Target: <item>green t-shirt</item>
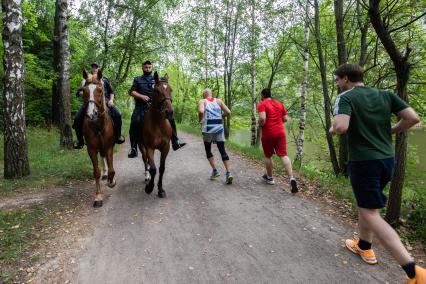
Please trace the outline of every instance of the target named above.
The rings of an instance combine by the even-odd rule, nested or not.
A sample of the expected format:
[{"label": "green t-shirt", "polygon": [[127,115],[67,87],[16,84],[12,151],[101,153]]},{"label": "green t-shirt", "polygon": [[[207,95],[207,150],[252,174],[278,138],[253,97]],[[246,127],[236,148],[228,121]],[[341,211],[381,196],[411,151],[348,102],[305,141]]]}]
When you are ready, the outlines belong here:
[{"label": "green t-shirt", "polygon": [[345,114],[350,116],[349,128],[347,132],[348,136],[349,152],[349,161],[357,161],[383,159],[394,157],[394,148],[392,144],[391,127],[391,115],[396,113],[408,107],[408,104],[401,99],[392,92],[363,86],[360,86],[344,92],[339,95],[336,99],[334,111],[334,115],[341,114]]}]

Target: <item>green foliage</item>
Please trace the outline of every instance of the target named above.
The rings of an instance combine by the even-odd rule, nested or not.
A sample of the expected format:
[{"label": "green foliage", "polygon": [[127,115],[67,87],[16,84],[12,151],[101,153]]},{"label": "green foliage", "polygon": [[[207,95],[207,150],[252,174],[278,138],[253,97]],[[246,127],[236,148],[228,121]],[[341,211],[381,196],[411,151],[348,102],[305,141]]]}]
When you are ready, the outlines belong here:
[{"label": "green foliage", "polygon": [[53,18],[55,10],[55,2],[51,0],[33,1],[28,0],[23,2],[23,16],[25,20],[22,33],[24,49],[25,75],[25,101],[26,123],[32,125],[40,125],[45,124],[51,119],[51,105],[52,83],[55,78],[53,71],[53,45],[52,41],[53,31]]}]

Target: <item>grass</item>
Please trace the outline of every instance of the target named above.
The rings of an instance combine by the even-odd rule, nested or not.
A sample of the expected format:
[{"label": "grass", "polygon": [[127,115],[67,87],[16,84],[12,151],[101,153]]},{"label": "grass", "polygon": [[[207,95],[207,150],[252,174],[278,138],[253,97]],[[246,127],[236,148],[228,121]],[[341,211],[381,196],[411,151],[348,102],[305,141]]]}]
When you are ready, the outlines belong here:
[{"label": "grass", "polygon": [[[28,156],[30,164],[30,175],[23,178],[10,180],[4,179],[3,174],[0,178],[0,195],[4,196],[11,194],[66,184],[69,180],[84,180],[92,177],[92,165],[85,147],[81,150],[70,150],[64,149],[59,146],[59,134],[58,129],[54,128],[50,130],[45,128],[33,127],[27,128],[28,146]],[[0,135],[0,169],[2,173],[4,166],[3,137]],[[123,119],[123,135],[128,132],[129,119]],[[115,146],[115,153],[121,147]]]},{"label": "grass", "polygon": [[[4,195],[16,192],[22,192],[31,189],[38,189],[52,186],[65,184],[69,179],[82,179],[89,178],[92,174],[92,168],[90,160],[85,150],[72,150],[62,149],[59,145],[59,134],[57,129],[48,130],[44,128],[32,127],[27,129],[28,145],[28,157],[30,165],[30,175],[23,178],[10,180],[0,177],[0,194]],[[3,172],[4,165],[3,162],[3,149],[0,150],[0,168]],[[1,137],[1,143],[0,147],[3,148],[3,142]]]},{"label": "grass", "polygon": [[39,206],[30,208],[4,212],[0,211],[0,277],[6,284],[17,275],[21,264],[21,259],[28,258],[32,261],[37,260],[37,255],[30,256],[31,248],[35,246],[47,236],[39,233],[49,222],[45,211]]},{"label": "grass", "polygon": [[11,211],[0,211],[0,283],[24,283],[25,278],[29,276],[21,270],[33,272],[38,269],[36,265],[41,260],[45,260],[62,249],[63,242],[52,242],[57,236],[69,232],[64,229],[65,224],[77,223],[66,229],[72,231],[81,228],[81,223],[80,218],[85,218],[86,213],[80,214],[83,210],[87,209],[88,200],[91,200],[91,194],[84,192],[70,192],[59,199],[53,200],[26,208],[15,209]]}]

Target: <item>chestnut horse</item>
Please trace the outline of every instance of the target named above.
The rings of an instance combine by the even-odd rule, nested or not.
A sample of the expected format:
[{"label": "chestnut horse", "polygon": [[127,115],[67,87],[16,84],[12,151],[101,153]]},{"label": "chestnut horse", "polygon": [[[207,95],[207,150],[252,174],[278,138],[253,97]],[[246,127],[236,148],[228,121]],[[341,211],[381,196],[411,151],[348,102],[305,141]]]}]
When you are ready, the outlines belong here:
[{"label": "chestnut horse", "polygon": [[104,168],[102,174],[103,178],[107,178],[107,185],[111,188],[115,186],[116,182],[114,178],[115,172],[113,166],[113,155],[114,137],[112,120],[107,110],[103,91],[102,72],[100,69],[96,75],[87,74],[85,70],[83,73],[84,82],[83,93],[84,104],[86,108],[86,113],[83,125],[83,134],[87,146],[87,150],[93,165],[93,172],[96,182],[96,189],[95,200],[93,205],[96,209],[103,206],[103,194],[100,183],[101,174],[98,165],[98,152],[102,158]]},{"label": "chestnut horse", "polygon": [[[154,185],[154,180],[156,173],[156,167],[154,159],[154,153],[157,148],[161,152],[159,172],[158,189],[158,196],[163,199],[166,195],[166,193],[162,186],[162,181],[165,168],[165,163],[170,147],[170,142],[172,135],[172,129],[169,120],[167,119],[172,113],[171,96],[172,90],[168,83],[167,75],[160,80],[157,71],[154,75],[155,84],[153,89],[154,93],[151,99],[151,107],[144,115],[144,124],[142,128],[140,137],[142,137],[138,143],[145,166],[145,181],[149,181],[145,188],[145,192],[149,194],[153,191]],[[149,168],[149,175],[147,172]]]}]

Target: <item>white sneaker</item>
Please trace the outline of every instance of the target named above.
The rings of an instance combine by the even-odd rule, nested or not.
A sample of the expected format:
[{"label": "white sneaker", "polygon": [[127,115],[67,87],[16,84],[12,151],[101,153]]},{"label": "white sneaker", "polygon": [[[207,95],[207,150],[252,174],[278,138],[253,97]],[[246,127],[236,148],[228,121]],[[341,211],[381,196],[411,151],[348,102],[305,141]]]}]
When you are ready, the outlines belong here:
[{"label": "white sneaker", "polygon": [[262,178],[266,183],[270,185],[274,185],[275,183],[274,179],[272,177],[268,177],[265,173],[262,177]]}]

